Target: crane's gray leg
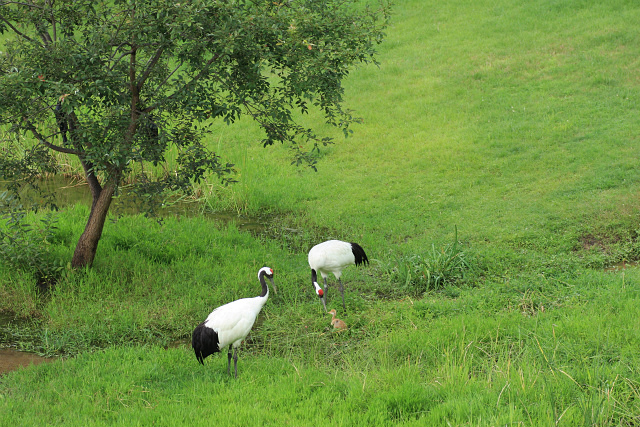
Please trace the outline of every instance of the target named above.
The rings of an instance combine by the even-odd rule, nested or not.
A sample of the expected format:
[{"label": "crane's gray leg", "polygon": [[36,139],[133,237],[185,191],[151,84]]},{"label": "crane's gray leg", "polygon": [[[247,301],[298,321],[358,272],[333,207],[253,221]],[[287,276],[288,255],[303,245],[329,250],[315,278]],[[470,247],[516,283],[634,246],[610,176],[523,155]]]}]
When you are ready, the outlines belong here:
[{"label": "crane's gray leg", "polygon": [[229,345],[228,352],[228,368],[227,372],[229,376],[230,374],[230,366],[232,355],[232,345]]},{"label": "crane's gray leg", "polygon": [[343,306],[343,311],[346,311],[344,296],[344,290],[343,285],[340,278],[339,279],[339,288],[341,293]]},{"label": "crane's gray leg", "polygon": [[327,311],[326,307],[326,303],[327,287],[327,280],[325,276],[324,280],[324,284],[323,297],[322,296],[323,303],[325,310],[326,311]]},{"label": "crane's gray leg", "polygon": [[234,364],[235,378],[237,378],[237,359],[238,361],[237,352],[237,348],[235,348],[234,351],[233,360],[234,358]]}]

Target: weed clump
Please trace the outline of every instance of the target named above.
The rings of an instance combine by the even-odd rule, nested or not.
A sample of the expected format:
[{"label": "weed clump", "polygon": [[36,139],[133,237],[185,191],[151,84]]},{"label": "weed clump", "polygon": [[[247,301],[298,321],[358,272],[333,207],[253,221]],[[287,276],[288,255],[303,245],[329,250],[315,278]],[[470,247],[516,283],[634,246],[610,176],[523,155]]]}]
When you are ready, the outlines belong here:
[{"label": "weed clump", "polygon": [[424,254],[416,254],[395,256],[393,260],[386,264],[378,262],[383,271],[388,275],[389,279],[401,291],[417,293],[442,289],[447,285],[453,284],[464,280],[471,266],[463,249],[457,237],[457,227],[456,229],[454,241],[440,248],[436,248],[435,244],[431,244],[431,249]]}]

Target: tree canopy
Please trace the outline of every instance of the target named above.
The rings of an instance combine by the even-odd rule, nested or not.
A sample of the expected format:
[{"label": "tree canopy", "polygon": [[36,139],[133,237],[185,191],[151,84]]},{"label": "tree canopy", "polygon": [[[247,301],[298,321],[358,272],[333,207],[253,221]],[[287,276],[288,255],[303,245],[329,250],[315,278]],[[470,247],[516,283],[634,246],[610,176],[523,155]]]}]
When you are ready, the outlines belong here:
[{"label": "tree canopy", "polygon": [[[0,120],[1,140],[0,178],[18,183],[45,171],[55,173],[54,151],[78,158],[94,198],[86,227],[79,240],[71,263],[75,267],[92,264],[111,201],[125,175],[135,174],[135,186],[151,195],[167,189],[184,190],[212,174],[225,182],[231,181],[233,167],[207,148],[202,140],[214,119],[232,123],[244,114],[257,122],[264,131],[263,145],[283,142],[293,147],[295,163],[314,164],[309,154],[316,144],[331,142],[295,122],[294,112],[307,113],[311,107],[321,111],[327,122],[348,132],[354,117],[343,106],[343,80],[356,64],[375,62],[375,46],[382,41],[388,17],[386,4],[371,6],[355,0],[202,0],[198,1],[162,0],[44,0],[0,1],[0,31],[5,39],[0,55]],[[175,163],[159,178],[145,173],[150,165],[166,165],[167,150],[177,153]]]}]

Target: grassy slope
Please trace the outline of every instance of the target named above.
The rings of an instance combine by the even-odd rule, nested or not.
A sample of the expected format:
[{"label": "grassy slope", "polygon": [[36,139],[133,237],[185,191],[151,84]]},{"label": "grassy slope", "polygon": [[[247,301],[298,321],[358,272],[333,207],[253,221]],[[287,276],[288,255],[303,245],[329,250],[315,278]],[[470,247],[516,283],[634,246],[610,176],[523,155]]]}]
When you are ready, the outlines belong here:
[{"label": "grassy slope", "polygon": [[[638,114],[638,35],[628,23],[638,20],[640,9],[633,2],[549,1],[440,2],[400,0],[387,42],[381,48],[381,67],[356,70],[348,85],[349,104],[365,118],[351,138],[323,150],[317,173],[287,167],[285,148],[255,146],[259,135],[243,122],[239,129],[223,129],[218,149],[239,166],[242,183],[230,189],[214,189],[211,204],[251,212],[265,210],[301,212],[287,218],[304,232],[280,237],[294,239],[296,251],[288,251],[276,241],[259,241],[232,228],[216,230],[202,220],[168,221],[160,234],[155,226],[132,218],[107,227],[94,271],[67,279],[43,308],[27,285],[6,285],[4,291],[24,313],[41,313],[48,336],[40,351],[73,353],[95,345],[109,345],[127,341],[150,344],[145,347],[110,346],[106,350],[17,372],[2,380],[0,421],[22,418],[27,425],[44,421],[74,424],[209,424],[213,418],[224,424],[250,423],[308,425],[326,422],[338,425],[440,424],[629,425],[637,419],[640,384],[638,348],[638,273],[613,274],[584,268],[634,256],[638,203],[638,149],[634,132]],[[482,270],[473,277],[476,287],[451,288],[422,296],[397,296],[379,269],[348,271],[348,333],[330,334],[309,289],[305,250],[316,238],[340,237],[360,241],[372,257],[388,263],[398,253],[412,254],[451,239],[454,224]],[[254,294],[246,289],[263,263],[275,267],[280,294],[272,296],[240,360],[240,380],[229,380],[224,374],[225,356],[210,358],[203,370],[186,347],[163,349],[160,345],[188,335],[193,325],[217,302]],[[76,208],[61,227],[60,239],[70,248],[85,214]],[[582,250],[590,242],[603,242],[609,252]]]},{"label": "grassy slope", "polygon": [[239,138],[241,151],[222,145],[221,152],[239,164],[241,172],[257,182],[280,182],[279,191],[266,191],[257,185],[250,190],[253,202],[288,207],[302,203],[315,223],[344,224],[350,229],[364,229],[376,247],[402,242],[406,236],[439,240],[457,224],[468,239],[506,242],[543,239],[538,249],[558,247],[574,244],[586,228],[580,222],[599,223],[599,218],[630,200],[638,180],[634,126],[637,113],[637,80],[632,73],[637,62],[636,35],[622,24],[638,14],[636,9],[617,4],[605,7],[581,2],[565,6],[546,1],[526,6],[487,3],[434,5],[428,2],[401,2],[381,54],[381,68],[370,67],[356,71],[348,88],[349,104],[364,116],[365,124],[357,127],[353,137],[326,150],[317,174],[273,167],[283,157],[282,150],[265,150],[253,144],[250,131]]}]

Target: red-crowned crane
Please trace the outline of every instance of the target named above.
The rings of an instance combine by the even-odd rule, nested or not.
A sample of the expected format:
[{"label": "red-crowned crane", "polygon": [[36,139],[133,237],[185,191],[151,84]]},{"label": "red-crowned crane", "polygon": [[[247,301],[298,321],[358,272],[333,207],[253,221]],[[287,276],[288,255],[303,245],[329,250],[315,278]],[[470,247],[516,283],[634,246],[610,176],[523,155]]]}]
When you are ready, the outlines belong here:
[{"label": "red-crowned crane", "polygon": [[235,375],[237,379],[237,349],[250,331],[261,309],[268,299],[269,291],[265,278],[269,279],[277,292],[273,279],[273,270],[268,267],[262,267],[257,274],[263,289],[259,297],[244,298],[228,303],[213,310],[204,322],[198,325],[192,333],[192,344],[197,360],[204,366],[203,360],[210,355],[221,350],[228,345],[228,374],[230,374],[230,366],[232,355],[232,346],[234,350],[233,354]]},{"label": "red-crowned crane", "polygon": [[[357,266],[369,263],[366,253],[358,243],[351,243],[338,240],[329,240],[315,246],[309,251],[308,260],[312,276],[312,282],[317,294],[320,297],[326,312],[327,275],[332,272],[339,282],[340,291],[342,296],[343,309],[345,309],[344,294],[344,289],[340,278],[343,270],[347,266],[355,264]],[[324,290],[317,284],[317,273],[320,273],[324,281]]]}]

